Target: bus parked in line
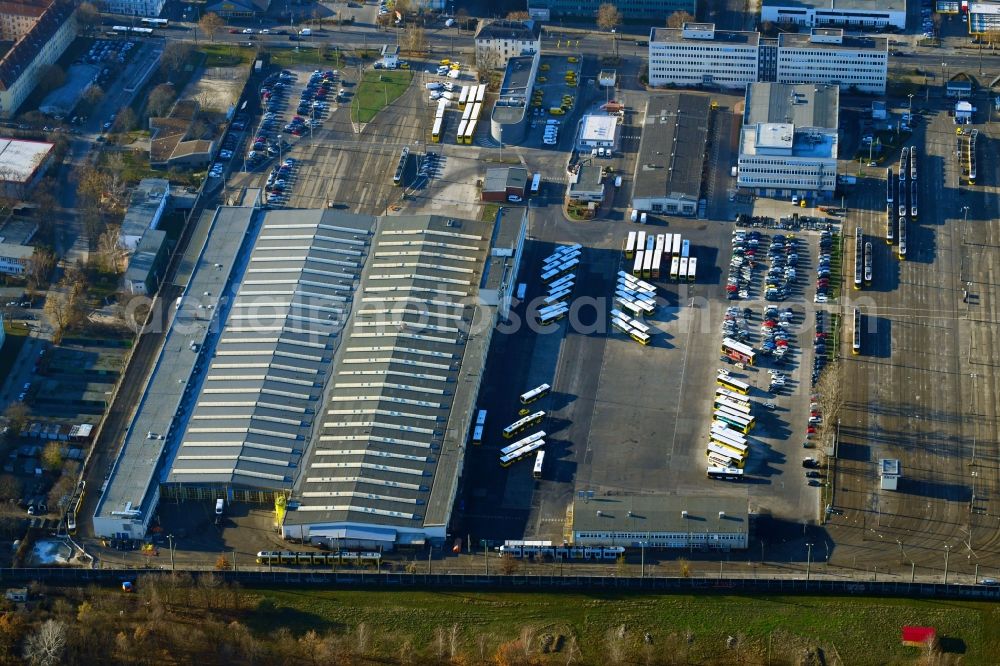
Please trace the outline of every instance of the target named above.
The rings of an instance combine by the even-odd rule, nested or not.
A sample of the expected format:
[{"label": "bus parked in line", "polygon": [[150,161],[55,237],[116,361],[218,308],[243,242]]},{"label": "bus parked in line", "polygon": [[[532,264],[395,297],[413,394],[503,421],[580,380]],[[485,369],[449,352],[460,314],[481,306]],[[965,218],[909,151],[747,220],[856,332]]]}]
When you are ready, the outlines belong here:
[{"label": "bus parked in line", "polygon": [[544,383],[520,395],[519,399],[521,403],[526,405],[548,395],[551,390],[551,385]]},{"label": "bus parked in line", "polygon": [[479,410],[475,424],[472,440],[473,444],[481,444],[483,437],[487,414],[487,410]]},{"label": "bus parked in line", "polygon": [[514,422],[503,430],[503,436],[508,439],[512,438],[514,435],[538,424],[544,419],[546,411],[539,411],[528,415]]},{"label": "bus parked in line", "polygon": [[533,478],[537,479],[541,479],[542,475],[544,460],[545,452],[541,450],[537,453],[533,468]]},{"label": "bus parked in line", "polygon": [[533,176],[530,188],[530,194],[535,195],[539,194],[540,188],[541,177],[540,173],[535,173]]},{"label": "bus parked in line", "polygon": [[746,383],[727,375],[719,375],[716,380],[718,385],[729,390],[736,392],[743,395],[747,395],[750,391],[750,385]]},{"label": "bus parked in line", "polygon": [[743,479],[744,470],[743,469],[722,467],[709,467],[707,470],[707,474],[708,478],[720,480],[739,481]]}]

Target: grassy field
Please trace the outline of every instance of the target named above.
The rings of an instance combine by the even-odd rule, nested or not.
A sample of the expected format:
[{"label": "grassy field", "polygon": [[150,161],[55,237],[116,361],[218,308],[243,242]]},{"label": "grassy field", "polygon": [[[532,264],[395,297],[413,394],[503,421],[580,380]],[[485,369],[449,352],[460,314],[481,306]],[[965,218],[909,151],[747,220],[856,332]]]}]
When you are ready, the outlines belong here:
[{"label": "grassy field", "polygon": [[411,82],[413,75],[412,71],[404,70],[389,71],[385,70],[371,70],[365,72],[363,80],[357,86],[351,106],[351,117],[354,122],[365,123],[371,121],[378,112],[403,94]]},{"label": "grassy field", "polygon": [[205,54],[204,66],[209,67],[229,67],[244,64],[249,64],[253,59],[255,51],[253,47],[241,46],[230,43],[204,44],[199,47],[200,51]]},{"label": "grassy field", "polygon": [[483,205],[482,211],[480,217],[481,220],[490,222],[494,221],[501,205],[494,203],[488,203]]},{"label": "grassy field", "polygon": [[414,653],[430,657],[457,624],[459,651],[479,659],[483,654],[491,658],[502,643],[527,638],[536,649],[551,638],[555,654],[539,654],[537,663],[566,663],[575,644],[582,656],[572,662],[592,664],[651,662],[662,659],[704,664],[807,663],[802,656],[822,652],[826,664],[913,664],[921,658],[921,650],[900,645],[900,627],[908,624],[936,626],[946,660],[934,663],[992,664],[1000,652],[1000,607],[992,604],[861,598],[702,596],[602,594],[544,594],[432,592],[282,591],[246,590],[267,600],[248,622],[254,630],[273,631],[275,622],[297,633],[310,629],[350,634],[363,624],[374,631],[377,652],[394,657],[408,641]]}]

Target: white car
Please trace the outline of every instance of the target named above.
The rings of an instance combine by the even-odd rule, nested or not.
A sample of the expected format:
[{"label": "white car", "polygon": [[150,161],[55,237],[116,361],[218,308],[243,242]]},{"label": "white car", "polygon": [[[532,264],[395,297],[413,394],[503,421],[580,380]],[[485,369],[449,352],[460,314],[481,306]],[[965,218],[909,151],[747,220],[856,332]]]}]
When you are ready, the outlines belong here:
[{"label": "white car", "polygon": [[244,30],[243,28],[242,34],[253,34],[253,29],[249,28],[245,28]]},{"label": "white car", "polygon": [[818,294],[814,296],[814,302],[817,303],[826,303],[828,302],[828,298],[826,295],[822,294]]}]

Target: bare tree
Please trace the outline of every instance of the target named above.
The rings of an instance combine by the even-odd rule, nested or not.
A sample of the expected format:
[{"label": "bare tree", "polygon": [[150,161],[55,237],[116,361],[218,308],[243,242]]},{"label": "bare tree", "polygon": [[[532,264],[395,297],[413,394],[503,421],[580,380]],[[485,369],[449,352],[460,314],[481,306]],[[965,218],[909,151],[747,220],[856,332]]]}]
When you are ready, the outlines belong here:
[{"label": "bare tree", "polygon": [[459,8],[455,14],[455,19],[456,23],[460,30],[464,29],[468,29],[468,25],[471,19],[471,16],[465,8]]},{"label": "bare tree", "polygon": [[78,7],[76,13],[76,19],[77,25],[83,28],[85,33],[91,33],[101,22],[100,14],[97,8],[92,4],[88,2],[82,2]]},{"label": "bare tree", "polygon": [[404,36],[404,43],[406,50],[412,53],[417,52],[423,52],[426,48],[427,42],[424,29],[420,27],[414,26],[406,29]]},{"label": "bare tree", "polygon": [[596,23],[599,28],[606,31],[611,31],[618,27],[622,22],[622,16],[616,5],[609,3],[604,3],[599,6],[598,10]]},{"label": "bare tree", "polygon": [[210,39],[214,42],[215,33],[225,25],[225,22],[215,13],[210,12],[201,17],[198,23],[199,28],[204,32],[209,35]]},{"label": "bare tree", "polygon": [[61,444],[57,441],[52,441],[47,444],[42,453],[41,457],[41,461],[44,467],[50,471],[57,471],[62,467],[63,461],[63,457],[61,451]]},{"label": "bare tree", "polygon": [[25,271],[29,288],[33,290],[37,290],[43,288],[48,285],[50,277],[56,263],[56,258],[52,251],[47,248],[37,248],[26,264]]},{"label": "bare tree", "polygon": [[21,497],[22,490],[22,485],[20,480],[15,476],[8,474],[0,475],[0,500],[15,500]]},{"label": "bare tree", "polygon": [[474,53],[475,57],[475,66],[482,76],[486,76],[490,72],[496,70],[501,65],[501,58],[499,53],[488,46],[475,49]]},{"label": "bare tree", "polygon": [[530,14],[526,11],[512,11],[507,14],[506,18],[509,20],[525,21],[530,19]]},{"label": "bare tree", "polygon": [[102,270],[109,273],[118,274],[121,272],[121,261],[123,253],[120,242],[120,225],[109,224],[106,230],[100,237],[98,241],[98,247]]},{"label": "bare tree", "polygon": [[193,51],[193,45],[188,42],[178,41],[169,41],[164,48],[160,61],[160,73],[168,80],[177,73],[181,72],[183,68],[187,63]]},{"label": "bare tree", "polygon": [[146,106],[146,113],[148,117],[159,117],[164,115],[169,111],[177,96],[174,86],[170,83],[164,83],[155,87],[149,94]]},{"label": "bare tree", "polygon": [[127,106],[119,112],[113,124],[112,131],[120,134],[132,131],[137,125],[137,120],[135,112]]},{"label": "bare tree", "polygon": [[682,27],[684,23],[692,22],[696,19],[691,14],[685,11],[674,11],[667,19],[666,25],[670,28],[674,28],[678,29]]},{"label": "bare tree", "polygon": [[29,636],[24,647],[24,657],[34,666],[55,666],[62,662],[66,645],[67,629],[63,622],[49,619],[34,633]]},{"label": "bare tree", "polygon": [[88,105],[92,107],[97,105],[103,100],[105,93],[102,87],[96,84],[92,84],[87,87],[82,96],[83,101]]},{"label": "bare tree", "polygon": [[22,429],[27,422],[29,415],[29,411],[26,405],[22,402],[12,402],[6,409],[4,413],[11,431],[16,435]]}]

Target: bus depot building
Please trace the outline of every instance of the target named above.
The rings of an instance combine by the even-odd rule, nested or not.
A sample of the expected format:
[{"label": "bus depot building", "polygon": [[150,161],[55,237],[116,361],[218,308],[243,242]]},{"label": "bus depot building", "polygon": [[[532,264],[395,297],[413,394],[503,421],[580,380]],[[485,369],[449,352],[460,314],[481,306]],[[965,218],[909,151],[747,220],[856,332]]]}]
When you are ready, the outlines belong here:
[{"label": "bus depot building", "polygon": [[143,539],[162,497],[173,501],[244,502],[272,508],[282,537],[319,545],[389,551],[400,545],[442,544],[457,490],[483,367],[497,318],[507,315],[528,217],[521,211],[483,222],[430,215],[369,216],[333,210],[263,210],[250,206],[220,206],[185,292],[177,300],[165,341],[94,515],[94,531],[98,536]]},{"label": "bus depot building", "polygon": [[573,546],[615,545],[631,548],[673,548],[728,551],[747,549],[749,542],[749,518],[746,498],[712,496],[643,495],[617,495],[613,496],[578,497],[573,507]]}]

